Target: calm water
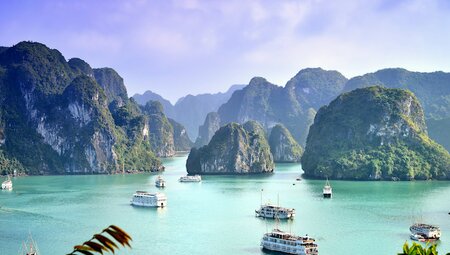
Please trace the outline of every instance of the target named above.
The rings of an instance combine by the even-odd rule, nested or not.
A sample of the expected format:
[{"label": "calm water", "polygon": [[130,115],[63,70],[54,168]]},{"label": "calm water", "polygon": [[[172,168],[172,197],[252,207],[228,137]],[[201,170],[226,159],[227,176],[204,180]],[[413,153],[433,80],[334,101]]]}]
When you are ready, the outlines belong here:
[{"label": "calm water", "polygon": [[307,234],[316,238],[321,255],[374,254],[397,254],[408,237],[410,224],[419,219],[427,222],[440,225],[443,235],[439,249],[441,253],[450,252],[450,182],[363,182],[331,181],[335,196],[330,200],[322,199],[321,192],[324,182],[313,180],[294,181],[301,170],[299,164],[278,164],[275,174],[267,176],[239,177],[205,176],[202,183],[180,183],[176,180],[185,173],[185,156],[165,160],[166,170],[163,174],[168,186],[164,191],[168,197],[168,207],[163,209],[137,208],[130,206],[129,202],[134,191],[139,190],[157,191],[154,185],[155,174],[99,176],[51,176],[14,178],[14,191],[0,191],[0,255],[17,254],[21,244],[31,232],[43,255],[65,254],[71,251],[71,247],[88,239],[103,228],[111,224],[119,225],[133,236],[132,250],[125,249],[123,254],[150,255],[175,254],[225,255],[234,254],[264,254],[259,247],[260,239],[265,231],[273,227],[275,223],[254,217],[254,210],[259,206],[261,198],[260,190],[264,188],[263,201],[271,200],[275,204],[279,193],[281,205],[296,208],[297,214],[295,220],[281,223],[280,227],[298,234]]}]

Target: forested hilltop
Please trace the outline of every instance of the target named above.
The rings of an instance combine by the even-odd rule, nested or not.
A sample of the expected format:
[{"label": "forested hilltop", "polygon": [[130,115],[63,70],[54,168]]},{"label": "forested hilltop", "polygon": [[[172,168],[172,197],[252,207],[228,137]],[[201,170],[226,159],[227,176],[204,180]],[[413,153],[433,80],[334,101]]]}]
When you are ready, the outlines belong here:
[{"label": "forested hilltop", "polygon": [[403,180],[418,179],[450,179],[450,155],[443,147],[429,138],[427,134],[423,110],[418,100],[412,92],[399,89],[389,89],[377,86],[373,86],[344,93],[334,100],[327,106],[320,108],[310,129],[305,150],[301,162],[306,175],[310,177],[342,179],[375,180],[383,180],[399,179]]}]

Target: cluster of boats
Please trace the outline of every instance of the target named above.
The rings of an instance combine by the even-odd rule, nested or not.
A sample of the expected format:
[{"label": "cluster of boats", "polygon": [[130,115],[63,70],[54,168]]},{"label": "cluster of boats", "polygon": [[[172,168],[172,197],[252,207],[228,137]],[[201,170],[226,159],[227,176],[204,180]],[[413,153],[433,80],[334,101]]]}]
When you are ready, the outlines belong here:
[{"label": "cluster of boats", "polygon": [[[163,207],[167,206],[167,197],[164,193],[158,192],[152,193],[145,191],[137,191],[133,195],[132,199],[130,203],[131,205],[145,207]],[[183,176],[179,178],[179,182],[201,182],[201,175],[195,175],[193,176]],[[155,182],[155,186],[159,188],[166,188],[166,182],[161,176],[157,176]]]},{"label": "cluster of boats", "polygon": [[281,219],[293,219],[295,216],[295,208],[290,208],[282,207],[278,205],[273,205],[269,203],[262,205],[262,189],[261,192],[261,207],[255,211],[257,217],[275,219],[277,223],[276,227],[270,232],[264,234],[261,240],[261,247],[266,250],[287,254],[306,255],[318,255],[318,246],[315,242],[315,239],[307,236],[299,236],[283,231],[278,228],[278,221]]}]

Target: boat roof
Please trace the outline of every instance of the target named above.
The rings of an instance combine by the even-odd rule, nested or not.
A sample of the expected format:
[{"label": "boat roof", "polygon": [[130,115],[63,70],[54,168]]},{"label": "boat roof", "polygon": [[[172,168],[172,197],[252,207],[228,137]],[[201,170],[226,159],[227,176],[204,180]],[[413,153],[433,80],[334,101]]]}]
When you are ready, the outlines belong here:
[{"label": "boat roof", "polygon": [[439,229],[439,226],[433,225],[422,223],[415,223],[417,224],[413,224],[412,227],[428,228],[429,229]]}]

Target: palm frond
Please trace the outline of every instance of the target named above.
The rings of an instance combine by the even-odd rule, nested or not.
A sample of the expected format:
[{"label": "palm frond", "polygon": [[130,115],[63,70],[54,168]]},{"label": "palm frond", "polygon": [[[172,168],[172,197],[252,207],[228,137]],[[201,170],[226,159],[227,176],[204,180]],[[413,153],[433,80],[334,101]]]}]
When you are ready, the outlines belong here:
[{"label": "palm frond", "polygon": [[[119,249],[118,245],[116,243],[120,244],[123,247],[127,246],[131,249],[130,241],[132,241],[131,236],[122,229],[114,225],[110,225],[110,226],[106,228],[100,233],[95,235],[89,240],[85,242],[81,245],[74,246],[74,250],[67,255],[74,255],[78,254],[89,255],[102,254],[111,252],[115,255],[115,251]],[[103,234],[106,233],[113,238],[109,238]]]}]

